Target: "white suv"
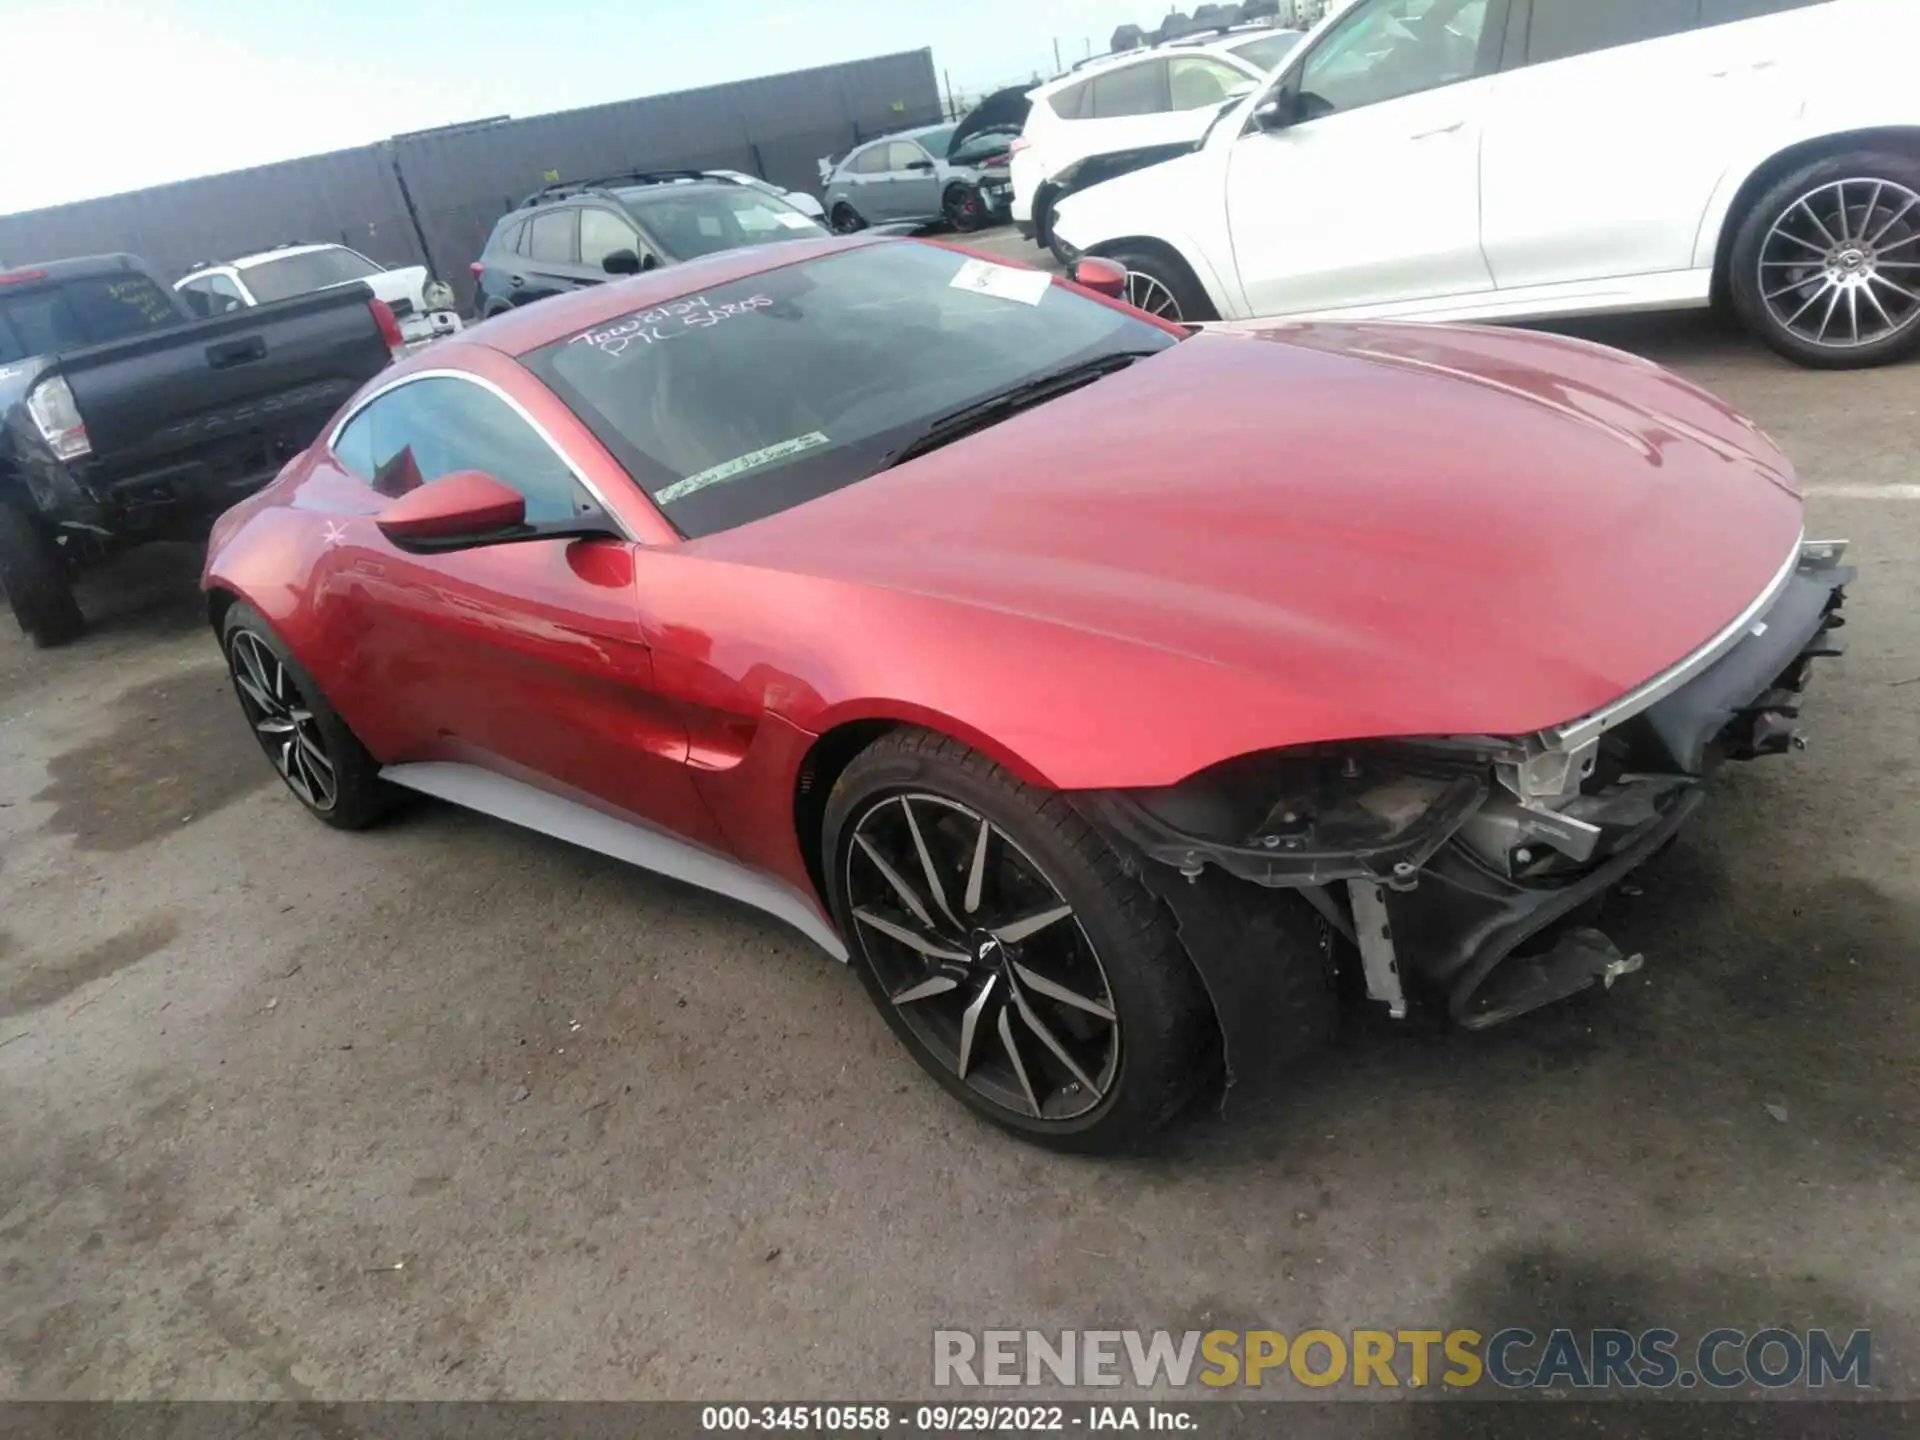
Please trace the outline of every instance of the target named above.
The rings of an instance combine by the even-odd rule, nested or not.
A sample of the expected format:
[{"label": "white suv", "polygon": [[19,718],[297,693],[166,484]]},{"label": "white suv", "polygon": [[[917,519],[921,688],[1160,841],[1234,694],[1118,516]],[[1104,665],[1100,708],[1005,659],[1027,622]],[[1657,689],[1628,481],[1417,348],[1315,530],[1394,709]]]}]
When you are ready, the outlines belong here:
[{"label": "white suv", "polygon": [[1696,306],[1721,298],[1771,346],[1799,363],[1839,369],[1888,361],[1920,347],[1920,89],[1913,80],[1920,2],[1902,0],[1357,0],[1312,33],[1266,88],[1223,116],[1198,151],[1084,189],[1061,202],[1053,228],[1056,254],[1108,254],[1131,270],[1137,302],[1190,319],[1272,316],[1497,320]]},{"label": "white suv", "polygon": [[1190,144],[1200,138],[1224,101],[1257,85],[1299,37],[1296,32],[1260,28],[1206,44],[1179,42],[1102,58],[1028,92],[1031,107],[1020,138],[1011,147],[1012,217],[1023,234],[1047,244],[1050,210],[1060,190],[1058,179],[1069,167],[1089,157],[1162,144]]}]

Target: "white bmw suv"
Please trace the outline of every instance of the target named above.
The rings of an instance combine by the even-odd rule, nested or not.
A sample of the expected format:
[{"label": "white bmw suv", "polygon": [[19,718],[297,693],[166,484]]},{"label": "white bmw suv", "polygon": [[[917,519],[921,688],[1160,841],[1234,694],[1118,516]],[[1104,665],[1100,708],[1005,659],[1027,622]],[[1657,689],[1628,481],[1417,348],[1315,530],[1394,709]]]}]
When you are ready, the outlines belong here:
[{"label": "white bmw suv", "polygon": [[1125,265],[1137,304],[1186,319],[1282,317],[1510,320],[1726,303],[1764,341],[1800,364],[1837,369],[1887,362],[1920,349],[1920,91],[1912,70],[1920,45],[1920,0],[1360,0],[1313,31],[1263,90],[1221,116],[1199,149],[1081,190],[1060,202],[1052,230],[1056,255],[1103,254]]},{"label": "white bmw suv", "polygon": [[1199,139],[1224,102],[1237,93],[1250,93],[1302,36],[1297,31],[1259,28],[1198,42],[1183,40],[1094,60],[1027,93],[1031,106],[1021,137],[1011,146],[1012,217],[1022,234],[1046,245],[1052,204],[1062,191],[1061,177],[1086,158],[1158,145],[1185,146]]}]

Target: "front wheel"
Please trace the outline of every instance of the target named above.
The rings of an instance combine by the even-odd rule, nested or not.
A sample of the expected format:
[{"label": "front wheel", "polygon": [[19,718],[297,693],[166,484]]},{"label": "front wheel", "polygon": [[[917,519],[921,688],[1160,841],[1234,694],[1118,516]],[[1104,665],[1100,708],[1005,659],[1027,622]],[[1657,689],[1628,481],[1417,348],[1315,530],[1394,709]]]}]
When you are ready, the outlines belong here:
[{"label": "front wheel", "polygon": [[86,625],[59,549],[23,510],[0,502],[0,592],[5,595],[20,626],[40,649],[68,644],[83,634]]},{"label": "front wheel", "polygon": [[867,222],[850,205],[843,201],[835,205],[831,215],[830,229],[836,234],[847,235],[856,233],[867,228]]},{"label": "front wheel", "polygon": [[978,230],[984,224],[986,212],[976,189],[972,186],[956,185],[949,188],[943,200],[943,215],[949,225],[956,230],[964,233]]},{"label": "front wheel", "polygon": [[829,798],[825,834],[832,905],[860,977],[883,1017],[922,1068],[971,1109],[1022,1137],[1053,1148],[1096,1153],[1132,1149],[1171,1117],[1217,1065],[1217,1030],[1204,990],[1165,911],[1065,797],[1034,789],[957,740],[905,729],[877,741],[845,770]]},{"label": "front wheel", "polygon": [[1157,318],[1178,323],[1216,320],[1217,313],[1200,284],[1185,264],[1155,249],[1119,249],[1105,256],[1121,265],[1127,273],[1126,300],[1136,308]]},{"label": "front wheel", "polygon": [[1903,359],[1920,347],[1920,161],[1893,154],[1863,152],[1817,161],[1787,176],[1757,200],[1742,220],[1730,255],[1729,288],[1735,310],[1744,324],[1778,353],[1804,366],[1829,369],[1864,368]]},{"label": "front wheel", "polygon": [[220,633],[234,687],[244,715],[266,755],[289,790],[315,816],[336,829],[361,829],[375,822],[392,807],[395,791],[377,775],[379,766],[321,692],[313,677],[297,662],[263,616],[245,603],[234,603],[223,618]]}]

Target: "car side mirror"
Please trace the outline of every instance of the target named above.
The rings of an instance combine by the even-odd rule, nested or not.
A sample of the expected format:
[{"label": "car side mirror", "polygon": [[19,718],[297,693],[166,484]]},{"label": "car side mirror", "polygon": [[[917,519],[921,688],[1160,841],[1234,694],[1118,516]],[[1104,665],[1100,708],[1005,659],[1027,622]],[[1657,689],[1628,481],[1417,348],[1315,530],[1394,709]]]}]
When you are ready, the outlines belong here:
[{"label": "car side mirror", "polygon": [[1297,120],[1297,107],[1294,95],[1289,90],[1281,89],[1271,94],[1257,104],[1252,113],[1253,122],[1263,131],[1276,132],[1290,127]]},{"label": "car side mirror", "polygon": [[1075,261],[1069,269],[1068,277],[1071,282],[1111,299],[1125,300],[1127,288],[1127,270],[1115,261],[1103,257],[1087,256]]},{"label": "car side mirror", "polygon": [[602,266],[606,273],[614,275],[631,275],[641,273],[644,264],[638,254],[631,250],[621,249],[609,252],[603,259]]},{"label": "car side mirror", "polygon": [[436,553],[540,539],[617,537],[620,531],[606,515],[595,512],[560,521],[527,523],[524,496],[487,473],[470,470],[453,472],[409,491],[374,518],[378,529],[396,548],[415,553]]}]

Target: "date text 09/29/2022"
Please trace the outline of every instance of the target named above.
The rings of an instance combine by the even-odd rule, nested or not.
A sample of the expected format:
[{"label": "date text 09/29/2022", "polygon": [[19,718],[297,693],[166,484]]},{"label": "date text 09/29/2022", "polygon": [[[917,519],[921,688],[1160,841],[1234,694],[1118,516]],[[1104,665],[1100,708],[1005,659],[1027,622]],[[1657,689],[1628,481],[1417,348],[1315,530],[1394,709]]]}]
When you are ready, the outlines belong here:
[{"label": "date text 09/29/2022", "polygon": [[744,1432],[784,1430],[836,1433],[876,1433],[895,1429],[916,1433],[1027,1433],[1124,1430],[1194,1432],[1200,1428],[1199,1418],[1193,1409],[1147,1404],[1014,1405],[964,1404],[918,1405],[722,1405],[701,1407],[701,1433]]}]

